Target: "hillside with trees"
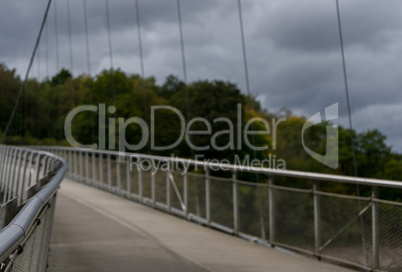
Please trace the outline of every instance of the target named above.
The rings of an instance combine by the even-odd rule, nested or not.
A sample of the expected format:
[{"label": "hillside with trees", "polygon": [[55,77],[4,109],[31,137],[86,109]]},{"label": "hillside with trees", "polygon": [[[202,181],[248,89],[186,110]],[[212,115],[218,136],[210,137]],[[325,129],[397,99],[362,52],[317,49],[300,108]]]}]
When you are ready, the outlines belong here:
[{"label": "hillside with trees", "polygon": [[[162,85],[158,85],[154,77],[142,78],[138,75],[129,75],[120,70],[105,70],[93,77],[85,74],[73,78],[68,70],[63,69],[51,78],[40,81],[34,78],[29,79],[26,85],[13,123],[5,140],[7,144],[22,145],[68,145],[64,133],[64,124],[67,114],[75,107],[81,105],[97,105],[104,103],[107,107],[112,105],[116,107],[116,112],[112,114],[107,111],[107,118],[115,118],[118,128],[120,118],[140,117],[149,124],[150,120],[151,105],[169,105],[178,109],[187,120],[197,117],[206,118],[212,125],[212,134],[229,128],[224,122],[212,122],[217,118],[228,118],[234,125],[233,131],[238,132],[238,104],[241,104],[241,122],[243,126],[250,118],[258,117],[262,118],[272,125],[272,120],[287,119],[277,125],[276,141],[269,135],[255,135],[253,142],[255,146],[269,145],[267,150],[254,152],[242,142],[241,150],[234,149],[197,151],[196,155],[202,155],[207,158],[227,159],[233,163],[236,155],[244,158],[247,154],[252,158],[269,158],[283,159],[286,163],[286,169],[346,175],[354,175],[352,152],[350,145],[350,130],[339,126],[339,167],[333,170],[311,158],[303,148],[301,140],[302,128],[306,121],[306,117],[294,115],[287,109],[275,113],[263,108],[255,98],[244,95],[237,86],[229,82],[203,80],[186,84],[173,75],[168,76]],[[402,180],[402,155],[392,151],[392,147],[385,144],[386,136],[376,129],[359,133],[353,132],[356,149],[358,175],[362,177]],[[4,131],[22,83],[15,70],[7,68],[4,64],[0,64],[0,135]],[[155,145],[162,146],[172,144],[180,135],[180,120],[177,115],[171,111],[159,110],[155,116]],[[98,141],[98,114],[93,112],[86,112],[78,115],[72,124],[72,133],[75,139],[83,144],[90,144]],[[326,145],[326,122],[312,127],[305,131],[305,142],[309,148],[320,154],[324,154]],[[194,151],[183,141],[171,150],[157,151],[150,149],[150,142],[137,152],[148,153],[167,156],[171,155],[188,158],[194,156]],[[131,125],[126,128],[126,137],[130,143],[138,143],[142,136],[138,126]],[[210,137],[195,135],[191,140],[196,146],[204,146],[209,143]],[[230,140],[227,134],[215,138],[217,146],[224,146]],[[205,131],[205,125],[196,122],[191,130]],[[263,129],[262,124],[255,123],[254,131]],[[109,135],[110,126],[106,126],[106,135]],[[188,91],[188,106],[186,102],[186,91]]]}]

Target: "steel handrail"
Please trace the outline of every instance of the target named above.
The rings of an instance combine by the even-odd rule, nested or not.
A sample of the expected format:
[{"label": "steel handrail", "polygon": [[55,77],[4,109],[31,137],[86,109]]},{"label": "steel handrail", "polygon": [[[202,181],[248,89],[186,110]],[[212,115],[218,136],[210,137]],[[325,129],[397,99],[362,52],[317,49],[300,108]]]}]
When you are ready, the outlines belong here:
[{"label": "steel handrail", "polygon": [[[21,210],[10,223],[10,224],[0,231],[0,263],[4,262],[20,245],[24,240],[33,226],[38,216],[43,209],[49,202],[56,192],[68,169],[67,163],[64,159],[47,152],[32,150],[37,155],[43,155],[59,161],[61,165],[57,172],[45,186],[38,192],[34,196],[30,198]],[[27,149],[25,148],[15,147],[15,149]]]},{"label": "steel handrail", "polygon": [[68,147],[59,147],[39,146],[36,148],[43,149],[62,150],[80,152],[88,152],[106,155],[119,156],[123,154],[126,156],[136,156],[141,159],[160,160],[171,162],[185,162],[192,165],[206,168],[218,168],[223,166],[229,171],[240,171],[258,173],[268,175],[284,176],[289,177],[324,181],[348,183],[372,186],[397,188],[402,189],[402,182],[390,180],[381,179],[367,178],[327,174],[289,170],[284,170],[268,168],[261,168],[245,166],[239,166],[231,164],[223,164],[199,161],[190,159],[160,156],[126,152],[122,153],[116,151],[84,149],[80,149]]}]

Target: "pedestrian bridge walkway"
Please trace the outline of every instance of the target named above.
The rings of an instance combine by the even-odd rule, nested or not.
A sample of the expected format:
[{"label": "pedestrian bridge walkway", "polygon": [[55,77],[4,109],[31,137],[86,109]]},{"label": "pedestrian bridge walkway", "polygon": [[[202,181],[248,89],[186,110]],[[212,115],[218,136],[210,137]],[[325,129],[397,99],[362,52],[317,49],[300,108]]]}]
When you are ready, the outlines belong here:
[{"label": "pedestrian bridge walkway", "polygon": [[196,224],[94,188],[65,179],[62,183],[58,195],[50,248],[48,272],[63,271],[178,271],[312,271],[350,271],[350,270],[314,259],[270,248]]}]

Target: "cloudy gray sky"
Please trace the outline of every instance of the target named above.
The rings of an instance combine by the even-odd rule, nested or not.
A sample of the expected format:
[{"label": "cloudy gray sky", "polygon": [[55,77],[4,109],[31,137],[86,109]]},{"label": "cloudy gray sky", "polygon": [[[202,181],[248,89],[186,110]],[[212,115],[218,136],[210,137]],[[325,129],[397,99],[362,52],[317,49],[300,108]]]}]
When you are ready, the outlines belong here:
[{"label": "cloudy gray sky", "polygon": [[[295,113],[310,116],[334,103],[339,102],[339,124],[347,126],[347,115],[336,13],[335,0],[242,0],[251,89],[268,111],[274,112],[285,106]],[[402,2],[398,0],[340,0],[341,16],[343,25],[346,60],[354,126],[359,131],[377,128],[385,134],[396,151],[402,152]],[[200,79],[219,79],[234,82],[245,92],[245,85],[238,16],[237,0],[181,0],[182,5],[183,25],[189,82]],[[147,76],[155,76],[160,84],[168,74],[175,74],[182,78],[182,73],[176,0],[139,0],[143,38],[145,71]],[[21,74],[25,72],[47,1],[3,0],[0,4],[0,60]],[[134,1],[120,0],[109,0],[114,67],[132,73],[139,73],[139,55]],[[110,66],[108,52],[105,1],[87,0],[91,69],[93,75]],[[73,62],[73,72],[76,75],[87,71],[83,9],[83,0],[70,0],[72,22]],[[56,71],[55,28],[55,10],[52,6],[37,58],[31,75],[43,77]],[[58,24],[59,54],[59,67],[70,68],[66,0],[56,0]]]}]

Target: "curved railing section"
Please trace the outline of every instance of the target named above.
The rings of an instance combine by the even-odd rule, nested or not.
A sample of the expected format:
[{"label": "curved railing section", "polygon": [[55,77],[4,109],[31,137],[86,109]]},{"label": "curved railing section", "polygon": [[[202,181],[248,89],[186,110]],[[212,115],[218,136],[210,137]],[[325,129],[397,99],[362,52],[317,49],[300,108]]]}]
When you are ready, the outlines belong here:
[{"label": "curved railing section", "polygon": [[2,201],[0,212],[0,271],[45,271],[47,262],[48,249],[55,205],[57,190],[68,168],[65,160],[50,153],[31,149],[4,145],[0,145],[0,201]]},{"label": "curved railing section", "polygon": [[[207,226],[264,244],[288,249],[371,271],[402,271],[402,203],[379,197],[385,192],[401,194],[402,183],[394,181],[281,170],[214,163],[177,158],[94,150],[85,150],[57,147],[41,147],[41,149],[54,153],[66,159],[71,167],[68,173],[70,179],[101,189]],[[363,196],[356,196],[356,184],[360,184]],[[250,181],[259,179],[259,183]]]}]

